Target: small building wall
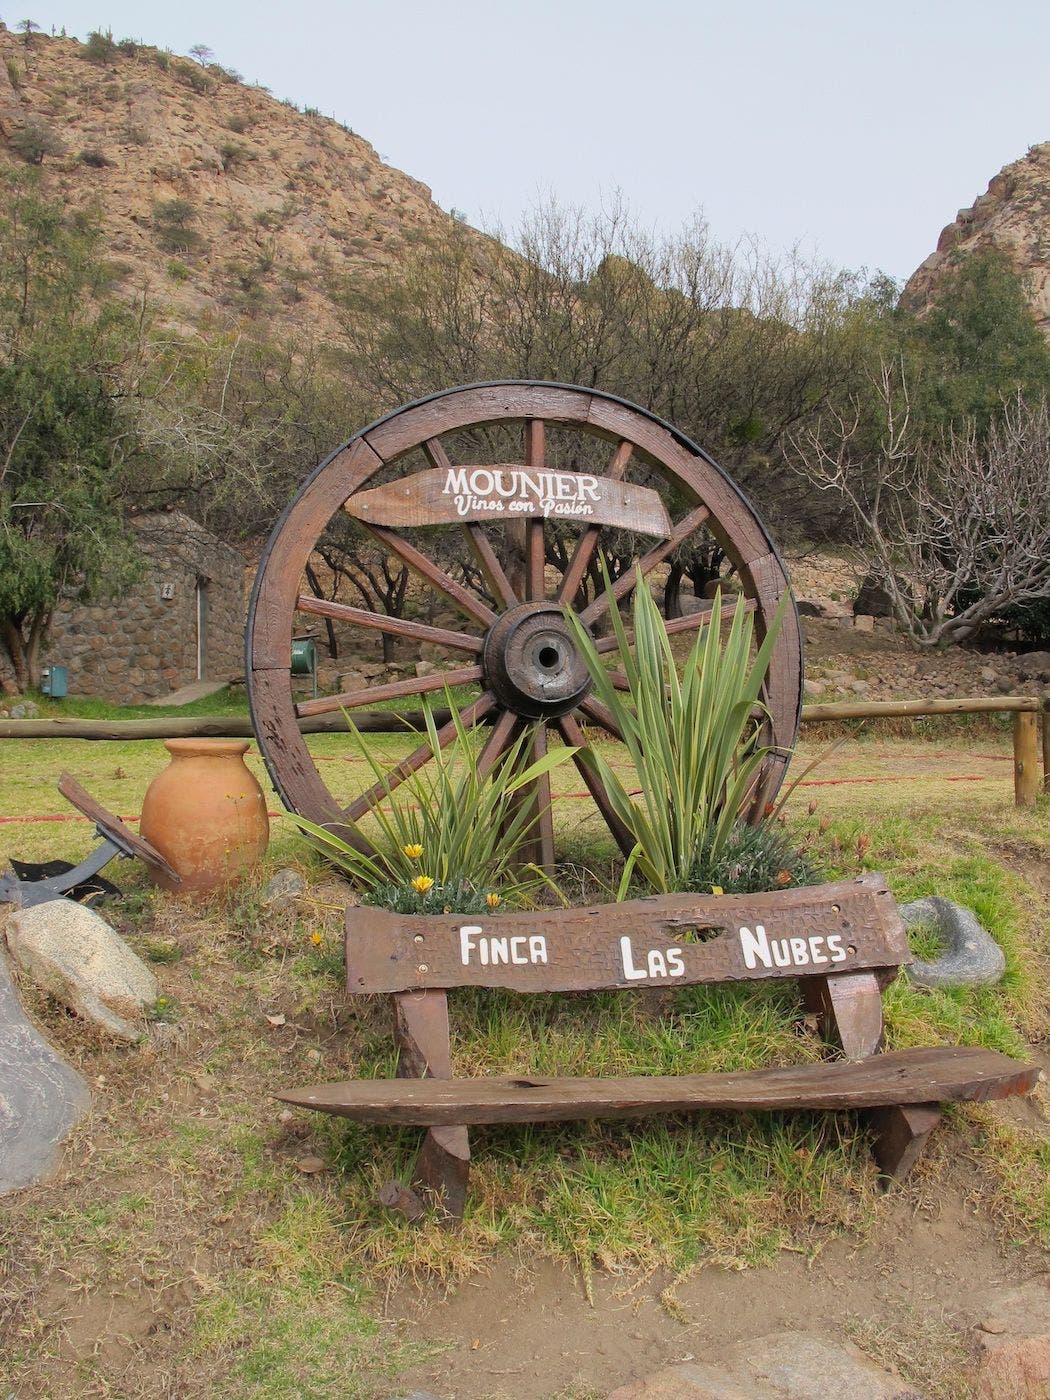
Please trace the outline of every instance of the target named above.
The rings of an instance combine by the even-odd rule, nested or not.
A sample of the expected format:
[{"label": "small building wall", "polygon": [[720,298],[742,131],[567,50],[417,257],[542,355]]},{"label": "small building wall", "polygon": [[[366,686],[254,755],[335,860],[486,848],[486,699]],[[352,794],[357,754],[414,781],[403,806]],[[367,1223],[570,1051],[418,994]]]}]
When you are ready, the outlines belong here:
[{"label": "small building wall", "polygon": [[244,563],[240,555],[181,512],[139,516],[131,522],[143,560],[143,573],[121,597],[94,606],[65,605],[55,613],[46,654],[46,661],[69,668],[69,694],[96,697],[126,704],[161,697],[198,679],[198,582],[204,586],[206,605],[203,678],[226,681],[244,674],[243,639],[245,620]]}]

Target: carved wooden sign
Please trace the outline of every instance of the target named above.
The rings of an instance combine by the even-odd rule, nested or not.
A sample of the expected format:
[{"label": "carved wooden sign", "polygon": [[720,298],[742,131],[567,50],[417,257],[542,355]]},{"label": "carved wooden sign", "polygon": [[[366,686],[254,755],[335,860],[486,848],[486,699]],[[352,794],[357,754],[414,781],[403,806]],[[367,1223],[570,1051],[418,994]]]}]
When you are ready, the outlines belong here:
[{"label": "carved wooden sign", "polygon": [[349,908],[346,921],[346,982],[350,993],[389,992],[468,985],[507,988],[526,992],[662,987],[729,980],[818,976],[899,965],[911,960],[905,931],[891,893],[879,876],[865,876],[853,881],[758,895],[709,897],[690,895],[657,896],[609,906],[485,916],[404,916],[366,906]]},{"label": "carved wooden sign", "polygon": [[513,464],[451,466],[425,471],[352,495],[343,506],[350,515],[372,525],[397,527],[445,524],[458,521],[502,522],[510,519],[545,518],[578,521],[585,525],[611,525],[662,538],[670,536],[672,526],[662,499],[655,490],[598,475]]}]

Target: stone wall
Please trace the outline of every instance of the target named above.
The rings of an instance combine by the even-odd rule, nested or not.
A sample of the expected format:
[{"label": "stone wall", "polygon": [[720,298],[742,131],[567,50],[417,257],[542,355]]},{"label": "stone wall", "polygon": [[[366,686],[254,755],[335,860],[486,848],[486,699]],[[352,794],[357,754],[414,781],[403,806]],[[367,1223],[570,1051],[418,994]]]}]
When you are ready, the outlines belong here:
[{"label": "stone wall", "polygon": [[55,614],[45,659],[69,668],[69,693],[127,703],[163,696],[198,679],[197,631],[198,581],[205,585],[206,610],[204,679],[226,680],[243,675],[243,638],[245,617],[244,564],[240,556],[185,515],[177,512],[139,517],[132,522],[145,565],[140,579],[121,597],[95,606],[65,606]]}]

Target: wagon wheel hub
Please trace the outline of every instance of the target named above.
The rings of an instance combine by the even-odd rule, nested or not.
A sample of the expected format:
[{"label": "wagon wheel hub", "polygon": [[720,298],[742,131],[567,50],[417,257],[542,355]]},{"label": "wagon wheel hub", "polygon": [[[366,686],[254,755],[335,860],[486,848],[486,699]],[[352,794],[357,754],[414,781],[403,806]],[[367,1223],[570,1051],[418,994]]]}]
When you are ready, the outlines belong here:
[{"label": "wagon wheel hub", "polygon": [[511,608],[500,617],[486,635],[482,663],[486,684],[506,708],[523,717],[534,719],[559,717],[572,711],[591,690],[591,681],[587,668],[577,649],[560,607],[546,602],[532,602]]}]

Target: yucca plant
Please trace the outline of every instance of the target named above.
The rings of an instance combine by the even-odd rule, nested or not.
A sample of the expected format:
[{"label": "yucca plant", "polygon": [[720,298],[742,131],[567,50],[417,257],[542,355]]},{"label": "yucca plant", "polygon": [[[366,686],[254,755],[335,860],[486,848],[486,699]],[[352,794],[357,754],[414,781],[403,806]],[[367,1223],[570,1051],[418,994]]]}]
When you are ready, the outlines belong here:
[{"label": "yucca plant", "polygon": [[760,743],[764,711],[758,700],[787,602],[783,600],[753,658],[754,622],[741,597],[736,600],[726,638],[721,638],[723,608],[720,591],[714,597],[710,621],[699,629],[680,678],[665,623],[639,571],[632,603],[633,648],[615,602],[609,608],[618,644],[618,659],[630,687],[625,693],[615,688],[589,634],[569,609],[565,613],[591,674],[596,694],[613,714],[637,774],[641,793],[635,800],[596,748],[583,749],[580,757],[604,784],[616,813],[636,842],[626,862],[618,893],[623,898],[637,873],[658,893],[688,889],[694,868],[703,856],[706,865],[717,862],[753,799],[762,766],[773,749]]},{"label": "yucca plant", "polygon": [[405,913],[478,913],[508,904],[521,904],[541,884],[554,885],[537,867],[516,865],[515,850],[539,817],[517,798],[526,786],[572,756],[574,748],[553,748],[535,762],[524,763],[531,735],[524,731],[485,775],[480,772],[478,753],[448,694],[456,731],[455,742],[443,748],[438,744],[438,727],[429,698],[423,703],[423,719],[433,758],[393,791],[390,777],[347,714],[348,731],[386,796],[373,810],[375,829],[362,833],[367,853],[325,827],[293,814],[292,819],[328,859],[345,871],[364,892],[366,900]]}]

